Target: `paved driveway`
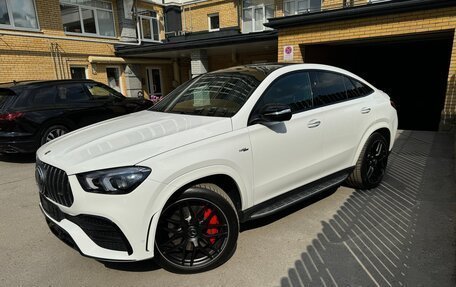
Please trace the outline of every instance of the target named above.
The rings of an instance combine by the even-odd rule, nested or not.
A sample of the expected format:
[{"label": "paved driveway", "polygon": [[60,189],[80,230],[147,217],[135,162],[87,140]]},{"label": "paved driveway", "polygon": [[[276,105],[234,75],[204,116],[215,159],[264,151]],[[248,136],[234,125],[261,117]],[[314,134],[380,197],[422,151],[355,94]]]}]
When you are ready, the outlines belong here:
[{"label": "paved driveway", "polygon": [[230,261],[217,269],[206,273],[193,275],[176,275],[160,269],[151,261],[127,264],[104,264],[89,258],[84,258],[61,242],[51,234],[38,207],[38,195],[34,180],[34,167],[33,158],[0,158],[0,286],[245,286],[456,286],[455,242],[456,196],[454,154],[455,146],[453,134],[403,131],[399,136],[390,159],[388,173],[382,185],[374,190],[360,191],[341,187],[335,192],[329,192],[272,218],[243,225],[236,253]]}]

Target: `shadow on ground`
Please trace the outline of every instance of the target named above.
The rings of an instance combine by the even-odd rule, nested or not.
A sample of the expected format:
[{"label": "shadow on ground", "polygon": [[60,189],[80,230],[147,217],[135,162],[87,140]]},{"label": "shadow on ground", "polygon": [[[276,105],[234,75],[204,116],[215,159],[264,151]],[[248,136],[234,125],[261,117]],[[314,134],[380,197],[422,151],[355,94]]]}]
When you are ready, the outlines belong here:
[{"label": "shadow on ground", "polygon": [[30,153],[32,154],[0,154],[0,161],[6,162],[17,163],[33,163],[36,161],[36,157],[34,153]]},{"label": "shadow on ground", "polygon": [[[431,286],[453,286],[455,265],[454,255],[455,229],[453,220],[455,216],[454,177],[452,165],[452,139],[452,135],[448,135],[443,139],[450,148],[446,156],[434,142],[436,133],[406,131],[400,135],[391,154],[387,174],[382,184],[377,188],[368,191],[356,190],[340,208],[329,222],[322,221],[322,230],[295,262],[294,266],[289,269],[287,276],[280,279],[281,287],[296,286]],[[438,199],[444,192],[451,193],[442,199]],[[440,158],[436,161],[428,160],[433,155]],[[443,225],[432,223],[442,221]],[[418,219],[421,225],[417,228]],[[428,185],[431,181],[435,186]],[[422,213],[421,209],[429,210]],[[432,208],[427,209],[430,204]]]},{"label": "shadow on ground", "polygon": [[155,261],[152,258],[151,260],[147,260],[135,262],[106,262],[100,261],[100,263],[104,264],[106,268],[113,269],[122,271],[137,272],[147,272],[156,270],[161,269],[161,267],[157,265]]}]

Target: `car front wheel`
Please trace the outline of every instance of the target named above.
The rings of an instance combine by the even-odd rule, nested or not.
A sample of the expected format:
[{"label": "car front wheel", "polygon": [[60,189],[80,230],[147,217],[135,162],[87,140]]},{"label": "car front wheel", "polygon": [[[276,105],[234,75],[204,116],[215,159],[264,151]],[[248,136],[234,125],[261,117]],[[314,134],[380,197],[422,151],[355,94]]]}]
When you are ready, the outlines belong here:
[{"label": "car front wheel", "polygon": [[170,203],[166,205],[161,214],[157,228],[155,244],[155,249],[158,262],[162,267],[172,272],[181,273],[194,273],[206,271],[217,267],[227,261],[235,251],[239,228],[239,220],[234,205],[226,193],[215,184],[200,184],[191,187]]}]

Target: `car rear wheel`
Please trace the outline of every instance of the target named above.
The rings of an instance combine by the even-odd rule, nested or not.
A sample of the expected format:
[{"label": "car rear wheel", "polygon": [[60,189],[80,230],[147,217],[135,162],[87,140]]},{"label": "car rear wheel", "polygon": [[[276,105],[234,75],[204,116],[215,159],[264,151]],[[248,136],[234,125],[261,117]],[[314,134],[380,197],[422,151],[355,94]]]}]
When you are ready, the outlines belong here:
[{"label": "car rear wheel", "polygon": [[227,261],[235,251],[239,228],[239,221],[233,203],[225,192],[214,184],[200,184],[192,187],[184,192],[175,200],[165,206],[158,222],[155,243],[155,253],[159,264],[169,271],[179,273],[194,273],[206,271],[217,267]]},{"label": "car rear wheel", "polygon": [[41,145],[42,145],[52,140],[65,134],[69,132],[69,129],[66,127],[62,125],[53,125],[46,129],[42,134],[41,141]]},{"label": "car rear wheel", "polygon": [[360,154],[360,156],[352,173],[346,181],[347,185],[354,188],[365,189],[373,188],[379,185],[384,176],[387,164],[389,152],[389,144],[383,135],[379,133],[373,133],[366,142]]}]

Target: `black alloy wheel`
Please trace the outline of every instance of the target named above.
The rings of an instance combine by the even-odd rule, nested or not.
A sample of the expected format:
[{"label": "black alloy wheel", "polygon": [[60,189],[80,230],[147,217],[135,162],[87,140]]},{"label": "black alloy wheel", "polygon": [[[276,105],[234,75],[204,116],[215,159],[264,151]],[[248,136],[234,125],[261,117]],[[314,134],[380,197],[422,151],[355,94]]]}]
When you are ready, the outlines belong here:
[{"label": "black alloy wheel", "polygon": [[231,257],[235,248],[239,229],[237,216],[231,201],[227,195],[217,186],[210,184],[194,186],[182,194],[180,198],[165,207],[160,217],[157,227],[155,245],[160,265],[173,272],[182,273],[193,273],[205,271],[216,267],[222,264]]},{"label": "black alloy wheel", "polygon": [[48,142],[57,138],[69,132],[69,129],[66,127],[62,125],[53,125],[45,130],[42,135],[41,140],[41,145],[43,145]]},{"label": "black alloy wheel", "polygon": [[378,186],[382,180],[386,170],[389,153],[389,143],[382,134],[375,132],[368,139],[363,148],[353,171],[346,181],[346,185],[353,188],[368,189]]},{"label": "black alloy wheel", "polygon": [[388,157],[388,152],[387,145],[384,138],[379,138],[372,142],[369,150],[366,155],[365,163],[366,175],[366,181],[371,185],[375,185],[379,183],[382,179],[385,173]]}]

